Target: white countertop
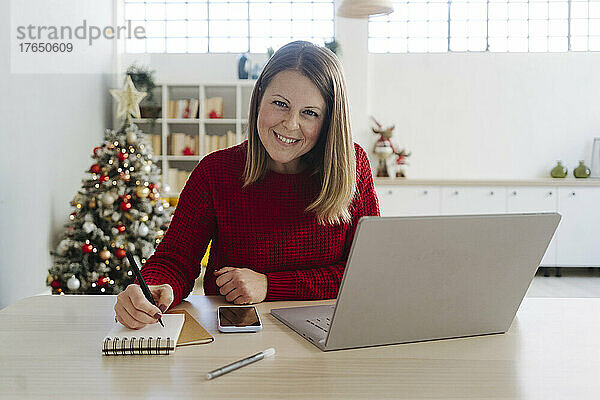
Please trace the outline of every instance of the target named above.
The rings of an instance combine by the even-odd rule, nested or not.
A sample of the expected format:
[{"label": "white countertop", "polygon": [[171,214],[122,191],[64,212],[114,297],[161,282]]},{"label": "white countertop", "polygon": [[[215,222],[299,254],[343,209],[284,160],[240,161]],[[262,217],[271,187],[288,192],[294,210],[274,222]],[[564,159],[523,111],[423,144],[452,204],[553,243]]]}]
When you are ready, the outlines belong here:
[{"label": "white countertop", "polygon": [[374,181],[375,185],[433,185],[456,186],[600,186],[600,179],[596,178],[576,178],[572,177],[562,178],[543,178],[521,179],[423,179],[401,178],[380,178],[374,177]]}]

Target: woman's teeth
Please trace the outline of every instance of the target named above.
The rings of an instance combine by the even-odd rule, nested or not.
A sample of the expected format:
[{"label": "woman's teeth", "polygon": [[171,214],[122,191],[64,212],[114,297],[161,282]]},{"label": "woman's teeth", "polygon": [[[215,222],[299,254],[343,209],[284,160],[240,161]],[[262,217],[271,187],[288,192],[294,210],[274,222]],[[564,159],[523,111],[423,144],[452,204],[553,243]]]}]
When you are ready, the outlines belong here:
[{"label": "woman's teeth", "polygon": [[280,135],[276,132],[274,132],[277,138],[283,142],[286,143],[290,144],[295,143],[299,141],[299,139],[297,140],[289,139],[284,137]]}]

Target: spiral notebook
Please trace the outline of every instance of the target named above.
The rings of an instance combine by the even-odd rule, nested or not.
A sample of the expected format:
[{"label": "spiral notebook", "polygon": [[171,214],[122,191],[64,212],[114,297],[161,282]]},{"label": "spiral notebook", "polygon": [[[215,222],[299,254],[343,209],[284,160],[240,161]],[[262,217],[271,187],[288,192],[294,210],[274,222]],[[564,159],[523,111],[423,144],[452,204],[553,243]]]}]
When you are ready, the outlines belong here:
[{"label": "spiral notebook", "polygon": [[172,314],[174,315],[163,314],[162,319],[164,327],[157,323],[147,325],[142,328],[137,330],[128,328],[118,322],[104,338],[102,346],[102,355],[119,355],[138,354],[142,355],[161,354],[168,354],[174,350],[182,328],[184,323],[185,316],[180,314]]},{"label": "spiral notebook", "polygon": [[119,323],[115,325],[105,337],[102,346],[102,355],[129,355],[133,354],[142,355],[167,355],[174,351],[176,346],[210,343],[215,339],[186,311],[182,310],[172,310],[162,316],[162,320],[165,325],[163,328],[159,323],[148,325],[138,330],[130,329]]}]

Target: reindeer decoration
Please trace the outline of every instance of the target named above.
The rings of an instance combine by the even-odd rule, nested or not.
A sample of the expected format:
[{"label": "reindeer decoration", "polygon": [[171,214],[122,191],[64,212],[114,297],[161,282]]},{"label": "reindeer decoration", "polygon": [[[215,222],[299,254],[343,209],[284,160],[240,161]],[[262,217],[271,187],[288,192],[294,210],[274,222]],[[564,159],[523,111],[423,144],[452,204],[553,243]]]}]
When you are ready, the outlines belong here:
[{"label": "reindeer decoration", "polygon": [[372,127],[373,133],[380,135],[374,146],[373,151],[376,155],[378,159],[377,177],[389,177],[387,165],[387,160],[392,154],[396,155],[396,165],[397,163],[396,177],[405,177],[404,169],[401,166],[406,164],[406,158],[410,156],[412,153],[407,153],[405,149],[398,150],[391,140],[395,126],[393,125],[384,129],[383,125],[378,122],[372,115],[371,118],[378,127]]}]

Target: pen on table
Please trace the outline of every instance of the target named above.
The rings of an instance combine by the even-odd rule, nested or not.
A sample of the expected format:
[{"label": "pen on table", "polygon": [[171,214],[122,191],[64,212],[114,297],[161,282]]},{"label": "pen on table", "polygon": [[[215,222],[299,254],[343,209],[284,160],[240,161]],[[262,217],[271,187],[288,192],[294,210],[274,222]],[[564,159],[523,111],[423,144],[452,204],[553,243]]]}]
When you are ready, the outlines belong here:
[{"label": "pen on table", "polygon": [[[126,255],[129,261],[130,265],[134,272],[138,280],[143,293],[147,299],[152,305],[157,306],[149,289],[144,279],[141,274],[141,273],[133,256],[129,251],[126,251]],[[160,324],[165,327],[160,317],[158,320]]]},{"label": "pen on table", "polygon": [[262,352],[257,353],[244,359],[237,361],[207,373],[206,378],[210,380],[211,379],[220,376],[244,366],[260,360],[267,356],[275,355],[275,348],[270,348]]}]

